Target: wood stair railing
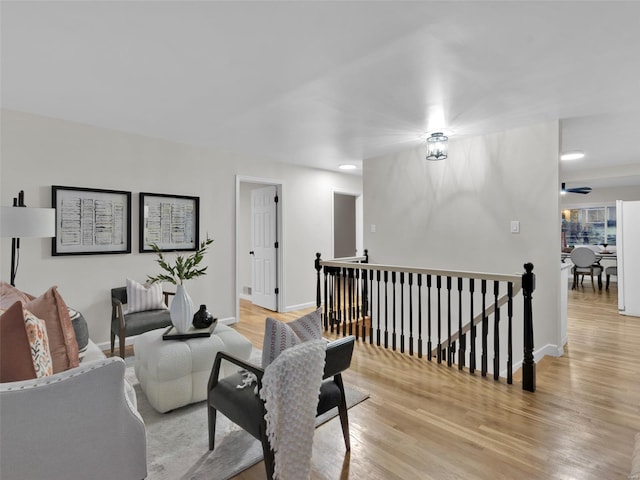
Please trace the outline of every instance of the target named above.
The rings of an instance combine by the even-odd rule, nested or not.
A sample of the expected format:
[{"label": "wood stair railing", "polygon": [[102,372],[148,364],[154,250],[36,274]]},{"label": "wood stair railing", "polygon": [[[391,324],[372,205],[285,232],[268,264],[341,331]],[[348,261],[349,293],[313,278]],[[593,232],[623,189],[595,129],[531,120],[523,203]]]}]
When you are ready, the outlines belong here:
[{"label": "wood stair railing", "polygon": [[[491,371],[496,381],[503,371],[509,385],[513,380],[514,359],[513,352],[514,318],[513,300],[522,289],[523,307],[522,316],[516,316],[516,330],[523,335],[524,346],[522,359],[514,363],[522,366],[523,389],[535,392],[535,366],[533,352],[532,294],[535,288],[535,277],[532,263],[525,264],[525,274],[512,275],[430,269],[370,264],[367,251],[364,256],[323,261],[320,254],[316,254],[315,267],[317,274],[317,305],[321,310],[325,330],[355,336],[359,340],[401,352],[422,357],[425,350],[427,360],[436,359],[438,363],[446,362],[448,366],[453,366],[457,355],[458,370],[467,369],[473,375],[477,368],[484,377]],[[492,352],[493,360],[489,367],[489,356]],[[501,363],[502,355],[506,356],[506,363]],[[490,322],[494,326],[490,333]]]}]

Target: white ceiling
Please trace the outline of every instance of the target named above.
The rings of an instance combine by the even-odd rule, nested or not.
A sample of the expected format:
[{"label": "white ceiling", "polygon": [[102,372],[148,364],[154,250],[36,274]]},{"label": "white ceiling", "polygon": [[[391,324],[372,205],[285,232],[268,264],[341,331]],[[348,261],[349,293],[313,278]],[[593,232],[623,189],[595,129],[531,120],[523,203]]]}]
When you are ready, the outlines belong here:
[{"label": "white ceiling", "polygon": [[561,118],[563,150],[580,149],[588,154],[583,161],[562,165],[563,180],[598,178],[603,171],[613,172],[610,178],[640,176],[640,30],[640,2],[430,1],[256,1],[101,1],[1,1],[1,107],[270,159],[335,170],[340,163],[362,164],[363,159],[420,145],[426,132],[445,126],[459,136],[484,134]]}]

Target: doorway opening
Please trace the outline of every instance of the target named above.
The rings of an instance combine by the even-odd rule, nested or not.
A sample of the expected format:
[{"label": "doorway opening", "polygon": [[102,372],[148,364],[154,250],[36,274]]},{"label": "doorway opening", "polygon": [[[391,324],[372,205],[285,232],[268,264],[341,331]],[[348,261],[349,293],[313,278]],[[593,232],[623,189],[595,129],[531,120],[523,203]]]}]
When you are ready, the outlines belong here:
[{"label": "doorway opening", "polygon": [[240,319],[239,303],[241,298],[273,311],[281,311],[283,303],[283,292],[281,287],[284,283],[283,279],[282,256],[283,241],[282,190],[283,183],[279,180],[240,176],[236,176],[236,320]]},{"label": "doorway opening", "polygon": [[333,213],[332,225],[333,249],[332,258],[339,258],[352,257],[364,254],[362,234],[363,230],[362,199],[362,194],[333,190]]}]

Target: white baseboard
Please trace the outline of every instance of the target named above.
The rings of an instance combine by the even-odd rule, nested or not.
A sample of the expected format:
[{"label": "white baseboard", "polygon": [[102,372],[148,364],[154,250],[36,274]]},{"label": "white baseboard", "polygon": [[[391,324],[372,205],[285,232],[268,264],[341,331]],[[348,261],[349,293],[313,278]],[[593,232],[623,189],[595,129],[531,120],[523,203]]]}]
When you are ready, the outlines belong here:
[{"label": "white baseboard", "polygon": [[228,317],[220,319],[217,321],[221,324],[228,325],[232,325],[236,323],[237,323],[237,319],[234,317]]},{"label": "white baseboard", "polygon": [[[543,347],[539,349],[534,351],[534,362],[539,363],[543,357],[547,355],[555,357],[561,357],[564,353],[564,348],[553,344],[548,344]],[[523,362],[524,361],[520,361],[513,364],[513,371],[515,372],[522,368]],[[506,378],[507,376],[507,370],[505,369],[500,372],[500,376]]]},{"label": "white baseboard", "polygon": [[[310,302],[306,303],[300,304],[295,305],[285,306],[281,313],[285,313],[298,310],[314,307],[317,304],[314,302]],[[245,300],[251,302],[252,302],[252,296],[247,294],[239,293],[239,299]]]},{"label": "white baseboard", "polygon": [[543,357],[547,355],[555,357],[561,357],[564,353],[564,347],[553,344],[548,344],[543,347],[535,351],[534,352],[534,360],[536,363],[542,360]]},{"label": "white baseboard", "polygon": [[295,305],[286,306],[283,313],[299,310],[317,306],[315,302],[309,302],[307,303],[306,303]]}]

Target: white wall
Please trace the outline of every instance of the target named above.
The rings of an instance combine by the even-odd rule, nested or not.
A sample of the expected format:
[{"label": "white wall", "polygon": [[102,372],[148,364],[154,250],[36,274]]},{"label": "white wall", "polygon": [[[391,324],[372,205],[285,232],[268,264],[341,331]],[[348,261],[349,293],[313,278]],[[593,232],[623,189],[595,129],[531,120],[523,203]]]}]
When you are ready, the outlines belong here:
[{"label": "white wall", "polygon": [[[365,161],[363,179],[365,247],[369,249],[370,262],[422,267],[510,274],[523,272],[523,264],[530,261],[534,264],[537,283],[534,300],[535,347],[551,352],[561,345],[559,322],[559,263],[558,247],[560,234],[559,183],[558,162],[559,128],[557,121],[481,137],[450,139],[448,159],[438,162],[425,161],[426,149],[422,147]],[[510,234],[510,220],[520,220],[520,234]],[[376,233],[371,233],[371,225],[375,225]]]},{"label": "white wall", "polygon": [[[337,188],[361,192],[361,178],[353,176],[299,167],[240,156],[192,146],[59,120],[2,110],[0,204],[10,206],[13,197],[22,189],[28,206],[47,207],[51,205],[51,185],[59,185],[124,190],[132,192],[132,254],[123,255],[51,256],[51,241],[42,239],[26,239],[22,241],[20,267],[16,281],[17,287],[37,295],[55,283],[69,305],[81,311],[88,320],[91,337],[98,342],[108,341],[111,309],[109,292],[112,287],[124,285],[126,276],[140,281],[159,271],[153,254],[138,253],[138,192],[148,192],[200,196],[200,229],[202,237],[208,235],[215,240],[203,263],[209,266],[208,275],[189,282],[187,286],[195,304],[205,303],[218,318],[232,318],[235,314],[235,175],[280,179],[284,182],[285,268],[284,300],[287,307],[315,302],[315,272],[313,265],[316,251],[331,251],[332,190]],[[2,238],[0,276],[8,282],[10,241]]]}]

